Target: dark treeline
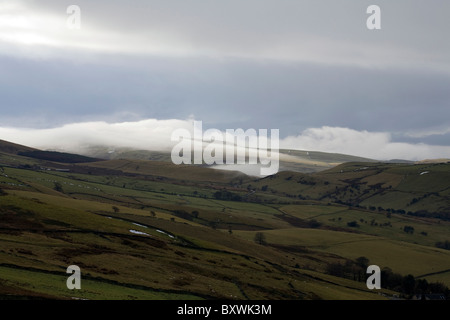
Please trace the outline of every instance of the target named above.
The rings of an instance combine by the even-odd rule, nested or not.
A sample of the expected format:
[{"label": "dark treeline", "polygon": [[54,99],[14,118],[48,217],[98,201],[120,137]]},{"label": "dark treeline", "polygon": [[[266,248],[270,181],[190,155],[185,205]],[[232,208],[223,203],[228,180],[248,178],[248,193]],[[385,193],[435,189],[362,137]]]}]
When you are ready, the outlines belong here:
[{"label": "dark treeline", "polygon": [[[417,279],[411,274],[404,276],[394,272],[390,268],[386,267],[381,270],[381,287],[384,289],[389,289],[401,293],[406,298],[410,298],[415,294],[441,294],[445,295],[447,299],[450,299],[450,288],[439,282],[429,282],[425,279]],[[330,263],[327,268],[327,273],[336,276],[351,279],[356,281],[365,282],[370,275],[366,273],[367,268],[369,265],[369,260],[365,257],[360,257],[353,261],[348,260],[344,263]]]},{"label": "dark treeline", "polygon": [[448,240],[447,240],[443,242],[438,242],[434,245],[437,247],[443,249],[450,250],[450,241]]},{"label": "dark treeline", "polygon": [[431,212],[424,209],[416,211],[407,211],[403,209],[384,208],[380,206],[376,207],[377,206],[361,206],[358,201],[354,200],[345,200],[333,198],[333,202],[337,204],[346,205],[352,207],[364,209],[373,211],[384,212],[388,214],[393,214],[391,213],[421,217],[426,217],[440,219],[450,221],[450,214],[447,212]]},{"label": "dark treeline", "polygon": [[214,198],[218,200],[238,201],[242,201],[242,197],[240,195],[230,192],[226,190],[222,190],[214,193]]},{"label": "dark treeline", "polygon": [[173,214],[180,218],[191,221],[193,220],[194,216],[190,214],[184,210],[175,210],[174,209]]}]

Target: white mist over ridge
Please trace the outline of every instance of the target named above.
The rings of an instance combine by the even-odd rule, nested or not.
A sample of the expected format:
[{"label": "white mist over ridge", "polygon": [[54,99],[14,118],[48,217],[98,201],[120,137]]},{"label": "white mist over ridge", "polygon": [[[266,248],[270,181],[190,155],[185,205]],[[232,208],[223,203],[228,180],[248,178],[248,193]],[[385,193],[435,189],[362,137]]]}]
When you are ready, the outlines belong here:
[{"label": "white mist over ridge", "polygon": [[172,133],[175,129],[182,128],[188,129],[192,127],[190,120],[165,120],[148,119],[139,121],[116,123],[98,122],[86,122],[69,124],[59,127],[48,129],[3,128],[0,128],[0,135],[2,139],[29,146],[41,149],[79,153],[84,154],[92,147],[98,146],[114,148],[128,148],[141,150],[170,151],[172,143],[170,139]]},{"label": "white mist over ridge", "polygon": [[[9,141],[45,150],[52,150],[85,154],[93,147],[100,146],[111,148],[127,148],[131,149],[170,152],[176,142],[171,141],[171,136],[174,130],[182,128],[192,132],[194,120],[190,119],[183,120],[177,119],[159,120],[155,118],[131,122],[108,123],[99,121],[75,123],[48,129],[12,128],[4,127],[0,128],[0,139]],[[280,127],[280,149],[305,150],[346,154],[380,160],[400,159],[416,161],[425,159],[450,158],[450,147],[424,144],[417,144],[392,141],[391,133],[385,132],[379,132],[359,131],[347,128],[325,126],[318,128],[310,128],[295,136],[289,136],[282,139],[283,131]],[[245,130],[250,128],[241,128]]]},{"label": "white mist over ridge", "polygon": [[369,158],[377,160],[382,160],[401,159],[415,161],[426,159],[450,158],[450,147],[417,143],[394,142],[390,133],[386,132],[379,132],[359,131],[347,128],[323,126],[319,128],[311,128],[304,130],[301,134],[284,138],[280,143],[281,148],[287,148],[345,154]]}]

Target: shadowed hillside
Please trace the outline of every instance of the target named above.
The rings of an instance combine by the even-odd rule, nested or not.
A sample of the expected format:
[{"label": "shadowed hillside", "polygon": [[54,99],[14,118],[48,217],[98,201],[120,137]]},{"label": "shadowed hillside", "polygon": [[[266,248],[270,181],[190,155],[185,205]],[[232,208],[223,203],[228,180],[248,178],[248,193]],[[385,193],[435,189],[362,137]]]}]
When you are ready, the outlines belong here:
[{"label": "shadowed hillside", "polygon": [[17,144],[12,143],[7,141],[1,140],[0,141],[0,152],[6,153],[9,154],[18,154],[22,152],[30,152],[37,151],[37,149],[32,148]]}]

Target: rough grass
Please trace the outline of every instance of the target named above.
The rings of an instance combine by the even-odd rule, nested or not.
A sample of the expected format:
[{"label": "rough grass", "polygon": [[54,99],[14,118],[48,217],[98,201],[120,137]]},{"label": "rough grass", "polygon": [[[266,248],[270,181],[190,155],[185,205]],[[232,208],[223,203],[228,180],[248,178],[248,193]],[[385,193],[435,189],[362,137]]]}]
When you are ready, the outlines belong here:
[{"label": "rough grass", "polygon": [[[367,290],[363,284],[349,280],[336,278],[323,273],[328,263],[365,256],[373,263],[389,267],[395,272],[440,280],[448,284],[449,251],[433,248],[435,241],[445,241],[449,232],[449,222],[394,214],[389,219],[384,212],[351,209],[347,206],[327,204],[329,199],[322,202],[316,200],[328,193],[341,188],[343,199],[352,194],[346,186],[356,180],[365,182],[354,193],[361,195],[367,190],[374,192],[373,185],[397,187],[407,182],[414,185],[418,181],[402,179],[414,167],[379,164],[352,164],[321,174],[308,175],[285,173],[257,181],[246,181],[241,185],[232,175],[226,174],[226,179],[215,174],[208,183],[203,181],[211,172],[199,168],[177,171],[172,166],[120,160],[88,167],[92,174],[82,173],[26,170],[4,167],[0,180],[0,187],[8,185],[5,195],[0,196],[0,267],[6,269],[0,280],[9,291],[64,298],[74,293],[53,285],[56,278],[66,279],[65,268],[71,264],[79,264],[87,282],[82,298],[133,299],[211,298],[228,299],[376,299],[380,297]],[[213,199],[214,192],[225,188],[256,202],[236,202]],[[263,232],[269,245],[258,245],[253,240],[256,232]],[[101,168],[126,170],[128,174],[97,174]],[[298,227],[314,219],[319,223],[314,229]],[[30,285],[19,279],[36,274],[36,281]],[[415,233],[409,235],[401,229],[406,225],[414,227]],[[346,224],[355,220],[360,226],[353,229]],[[176,215],[176,211],[185,211],[186,219]],[[299,200],[297,191],[303,196],[314,200]],[[201,171],[205,175],[188,180]],[[63,189],[55,191],[55,182]],[[132,234],[131,229],[146,234]],[[271,204],[263,203],[270,198]]]},{"label": "rough grass", "polygon": [[145,174],[179,180],[194,181],[203,181],[221,183],[229,183],[230,181],[242,179],[243,180],[249,180],[249,177],[239,172],[229,171],[224,171],[190,165],[181,165],[177,166],[170,162],[157,161],[131,160],[122,159],[118,160],[112,160],[88,164],[89,167],[98,168],[104,168],[118,170],[129,173]]},{"label": "rough grass", "polygon": [[[416,276],[440,271],[450,269],[450,252],[445,250],[377,237],[363,234],[340,232],[328,230],[306,229],[293,228],[289,229],[271,230],[263,232],[269,245],[274,244],[297,247],[334,254],[346,258],[354,260],[359,257],[364,256],[368,258],[372,264],[378,265],[382,268],[387,266],[396,272],[403,274],[412,274]],[[246,239],[250,240],[254,238],[255,232],[238,231],[235,233]],[[450,285],[449,281],[445,284]]]},{"label": "rough grass", "polygon": [[[315,220],[321,223],[324,227],[329,226],[337,228],[342,228],[350,231],[375,235],[395,240],[405,241],[434,247],[435,243],[441,241],[445,241],[450,233],[450,222],[437,219],[423,218],[400,214],[393,214],[389,217],[384,213],[373,211],[349,209],[345,207],[337,206],[299,205],[282,206],[280,210],[298,218],[309,220]],[[414,228],[414,234],[409,234],[404,231],[404,226],[410,226]],[[348,222],[356,221],[359,227],[353,228],[349,227]]]},{"label": "rough grass", "polygon": [[[27,270],[0,266],[0,295],[19,297],[23,295],[41,297],[55,299],[77,299],[100,300],[196,300],[201,298],[194,295],[153,291],[148,288],[131,288],[125,285],[115,284],[99,280],[81,278],[81,290],[69,290],[66,285],[67,278],[71,275],[65,273],[65,269],[53,274],[36,270]],[[4,287],[9,287],[6,292],[2,292]]]}]

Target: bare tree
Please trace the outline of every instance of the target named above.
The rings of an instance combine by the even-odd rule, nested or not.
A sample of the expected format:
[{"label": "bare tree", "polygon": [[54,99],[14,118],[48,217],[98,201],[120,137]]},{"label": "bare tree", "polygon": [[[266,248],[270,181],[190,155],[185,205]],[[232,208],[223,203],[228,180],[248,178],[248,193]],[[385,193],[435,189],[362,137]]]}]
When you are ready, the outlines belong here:
[{"label": "bare tree", "polygon": [[257,244],[264,245],[266,245],[267,244],[266,239],[264,233],[260,232],[257,232],[255,235],[254,240]]}]

